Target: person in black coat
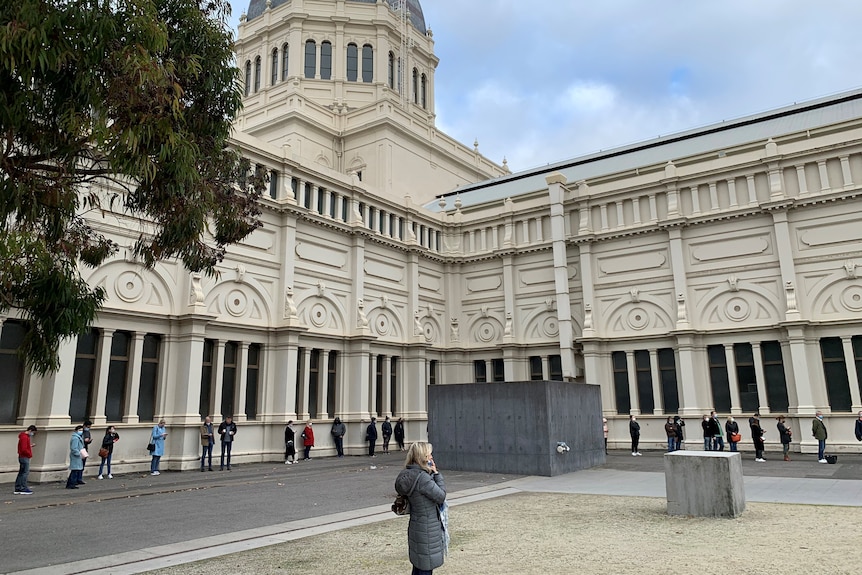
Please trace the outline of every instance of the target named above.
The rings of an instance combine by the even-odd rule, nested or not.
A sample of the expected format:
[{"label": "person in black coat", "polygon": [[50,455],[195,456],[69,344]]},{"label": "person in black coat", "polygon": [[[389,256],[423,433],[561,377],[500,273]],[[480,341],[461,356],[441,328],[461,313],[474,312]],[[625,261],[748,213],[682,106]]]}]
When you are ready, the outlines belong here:
[{"label": "person in black coat", "polygon": [[389,453],[389,445],[391,437],[393,433],[393,429],[390,421],[390,417],[386,415],[385,420],[382,424],[381,428],[383,444],[383,453]]},{"label": "person in black coat", "polygon": [[778,422],[777,427],[780,441],[782,445],[784,461],[790,461],[789,454],[789,449],[792,435],[791,428],[787,425],[784,416],[779,416],[776,418]]},{"label": "person in black coat", "polygon": [[680,450],[682,446],[682,442],[684,441],[684,431],[685,423],[679,415],[675,415],[673,420],[676,433],[676,441],[675,450]]},{"label": "person in black coat", "polygon": [[367,428],[366,433],[366,440],[368,443],[368,455],[375,458],[375,446],[378,435],[376,424],[376,418],[372,417],[370,423]]},{"label": "person in black coat", "polygon": [[765,462],[764,453],[765,446],[763,438],[764,432],[760,424],[760,421],[758,417],[752,417],[750,420],[750,428],[756,454],[755,462]]},{"label": "person in black coat", "polygon": [[641,456],[642,454],[638,451],[640,432],[640,425],[636,420],[636,416],[632,415],[630,417],[630,432],[632,444],[632,456]]},{"label": "person in black coat", "polygon": [[855,435],[858,441],[862,441],[862,410],[858,414],[858,418],[855,423]]},{"label": "person in black coat", "polygon": [[394,436],[397,443],[400,451],[405,451],[405,435],[403,418],[399,418],[394,428]]},{"label": "person in black coat", "polygon": [[704,415],[701,423],[703,432],[703,440],[704,450],[708,451],[712,450],[714,434],[713,427],[713,423],[711,419],[708,415]]},{"label": "person in black coat", "polygon": [[228,415],[218,428],[218,432],[221,438],[221,451],[220,470],[224,470],[226,455],[227,466],[227,470],[231,471],[231,452],[237,429],[236,423],[232,421],[232,416]]},{"label": "person in black coat", "polygon": [[295,454],[296,454],[295,447],[295,432],[292,428],[293,421],[289,420],[286,425],[284,433],[285,449],[285,464],[292,464],[296,463]]}]

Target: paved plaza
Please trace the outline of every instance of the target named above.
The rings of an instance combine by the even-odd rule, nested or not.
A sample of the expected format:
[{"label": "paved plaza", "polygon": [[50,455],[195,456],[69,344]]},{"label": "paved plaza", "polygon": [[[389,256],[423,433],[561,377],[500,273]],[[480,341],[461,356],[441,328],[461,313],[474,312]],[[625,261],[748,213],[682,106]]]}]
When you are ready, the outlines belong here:
[{"label": "paved plaza", "polygon": [[[83,573],[136,573],[279,543],[339,529],[394,519],[389,507],[394,495],[393,481],[404,460],[400,452],[375,457],[320,458],[290,466],[277,463],[238,465],[230,472],[167,472],[158,477],[137,473],[100,481],[87,476],[87,485],[76,491],[66,491],[61,483],[35,485],[33,496],[13,496],[10,483],[0,505],[0,522],[4,536],[2,572],[60,574]],[[569,493],[623,496],[665,497],[662,452],[645,452],[641,458],[613,451],[603,467],[549,478],[444,471],[452,506],[523,492]],[[744,453],[745,488],[747,501],[862,506],[862,455],[842,455],[836,465],[817,464],[812,455],[796,455],[791,463],[774,458],[759,464]]]}]

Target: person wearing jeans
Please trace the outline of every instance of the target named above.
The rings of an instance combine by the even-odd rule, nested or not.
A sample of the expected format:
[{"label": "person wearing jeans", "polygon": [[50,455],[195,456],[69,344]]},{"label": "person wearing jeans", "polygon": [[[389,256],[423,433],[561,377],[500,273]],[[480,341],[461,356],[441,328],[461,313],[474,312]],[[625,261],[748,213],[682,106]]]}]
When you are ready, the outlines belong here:
[{"label": "person wearing jeans", "polygon": [[200,427],[200,431],[202,451],[200,471],[205,472],[205,465],[208,461],[208,470],[213,472],[212,463],[212,453],[214,445],[214,431],[211,417],[207,416]]},{"label": "person wearing jeans", "polygon": [[665,429],[667,437],[668,452],[672,452],[675,450],[676,440],[676,432],[672,417],[668,417],[665,425]]},{"label": "person wearing jeans", "polygon": [[730,452],[737,452],[737,447],[738,441],[733,440],[734,436],[739,435],[739,425],[732,416],[728,416],[725,425],[725,429],[729,446]]},{"label": "person wearing jeans", "polygon": [[17,449],[19,465],[19,471],[16,477],[14,490],[14,494],[21,495],[28,495],[34,492],[28,487],[27,483],[32,455],[32,444],[31,439],[36,433],[37,429],[35,425],[30,425],[27,430],[19,434]]},{"label": "person wearing jeans", "polygon": [[232,416],[228,415],[223,422],[219,425],[218,432],[221,438],[221,450],[220,471],[225,469],[225,455],[227,462],[227,470],[231,471],[231,455],[232,445],[234,441],[237,430],[237,426],[232,420]]},{"label": "person wearing jeans", "polygon": [[150,473],[155,476],[160,475],[159,466],[161,457],[164,455],[165,441],[167,434],[165,426],[165,420],[161,419],[158,424],[159,425],[154,426],[151,432],[151,441],[155,448],[152,453],[151,466]]},{"label": "person wearing jeans", "polygon": [[812,434],[818,441],[818,463],[827,463],[825,456],[825,448],[827,436],[828,436],[826,427],[823,421],[823,416],[821,411],[817,409],[812,425]]},{"label": "person wearing jeans", "polygon": [[113,478],[111,472],[111,463],[114,444],[119,440],[119,436],[114,426],[109,426],[101,443],[101,449],[107,450],[107,455],[101,458],[98,475],[99,480],[103,479],[103,473],[106,463],[107,465],[108,480]]}]

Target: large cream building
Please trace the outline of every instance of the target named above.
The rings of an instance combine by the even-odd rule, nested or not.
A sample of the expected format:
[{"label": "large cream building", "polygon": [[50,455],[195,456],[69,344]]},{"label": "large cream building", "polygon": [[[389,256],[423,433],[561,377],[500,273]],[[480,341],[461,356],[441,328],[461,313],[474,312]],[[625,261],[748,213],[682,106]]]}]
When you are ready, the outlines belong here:
[{"label": "large cream building", "polygon": [[[237,121],[236,146],[271,177],[261,229],[230,250],[216,277],[196,277],[171,260],[146,270],[124,250],[86,278],[107,290],[107,302],[89,334],[62,345],[60,371],[44,378],[23,371],[16,355],[22,327],[14,316],[3,319],[0,353],[0,471],[10,481],[16,470],[15,435],[32,422],[42,429],[32,463],[34,480],[56,479],[65,473],[71,425],[91,417],[98,438],[109,422],[119,429],[114,465],[118,472],[148,469],[147,435],[161,416],[170,428],[162,469],[192,469],[198,465],[200,418],[233,414],[239,426],[234,456],[240,463],[281,459],[285,421],[313,420],[317,428],[317,454],[333,453],[328,426],[335,415],[348,422],[347,452],[362,453],[365,423],[372,415],[406,419],[408,440],[426,436],[426,386],[462,382],[561,379],[600,385],[612,446],[627,446],[629,414],[639,414],[644,444],[664,445],[663,423],[669,414],[686,417],[691,448],[700,445],[700,416],[712,410],[741,417],[745,449],[751,449],[745,421],[759,407],[767,430],[767,451],[778,439],[770,414],[790,414],[796,451],[816,452],[809,421],[818,408],[826,413],[830,451],[858,450],[852,423],[862,405],[862,90],[514,174],[435,128],[435,45],[417,0],[252,0],[238,30],[237,61],[245,80],[245,109]],[[122,246],[131,245],[141,225],[119,213],[92,221]]]}]

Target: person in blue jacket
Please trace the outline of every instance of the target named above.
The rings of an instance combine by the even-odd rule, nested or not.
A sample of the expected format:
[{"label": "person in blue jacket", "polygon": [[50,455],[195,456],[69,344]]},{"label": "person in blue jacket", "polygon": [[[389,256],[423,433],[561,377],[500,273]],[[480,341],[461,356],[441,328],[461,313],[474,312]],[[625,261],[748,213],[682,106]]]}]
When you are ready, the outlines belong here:
[{"label": "person in blue jacket", "polygon": [[81,450],[85,448],[83,436],[83,425],[77,425],[70,439],[70,473],[66,485],[66,489],[78,489],[79,484],[84,484],[82,478],[84,466]]},{"label": "person in blue jacket", "polygon": [[160,459],[164,455],[165,441],[167,434],[168,434],[165,427],[165,420],[161,419],[157,425],[152,428],[151,437],[150,441],[152,442],[155,448],[152,453],[151,468],[151,475],[156,476],[160,475],[159,467]]}]

